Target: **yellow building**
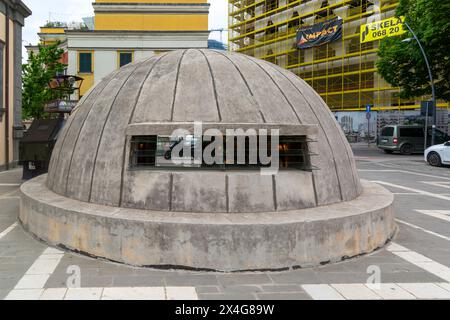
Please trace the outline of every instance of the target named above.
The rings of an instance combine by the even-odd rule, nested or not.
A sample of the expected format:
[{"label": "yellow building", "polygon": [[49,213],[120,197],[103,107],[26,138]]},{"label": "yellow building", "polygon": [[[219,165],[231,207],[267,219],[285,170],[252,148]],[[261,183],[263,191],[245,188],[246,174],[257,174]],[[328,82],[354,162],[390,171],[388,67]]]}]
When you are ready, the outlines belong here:
[{"label": "yellow building", "polygon": [[22,73],[22,28],[24,25],[24,19],[30,15],[31,11],[19,0],[1,0],[0,3],[0,171],[9,169],[17,164],[18,158],[18,142],[22,135],[22,119],[21,115],[22,87],[21,75]]},{"label": "yellow building", "polygon": [[[84,95],[93,84],[97,83],[114,70],[128,63],[147,58],[165,51],[184,48],[206,48],[208,44],[208,23],[209,5],[206,0],[96,0],[93,4],[95,15],[93,19],[93,27],[77,25],[65,25],[61,28],[59,24],[49,24],[41,29],[39,34],[42,44],[49,44],[59,40],[67,53],[66,59],[68,66],[67,73],[77,75],[85,79],[80,94]],[[36,50],[36,47],[30,46],[27,50]]]},{"label": "yellow building", "polygon": [[[378,75],[376,67],[377,51],[381,40],[361,41],[361,27],[369,23],[386,19],[394,16],[399,0],[229,0],[229,13],[230,45],[233,50],[270,61],[290,70],[308,82],[323,98],[333,111],[364,111],[369,104],[374,111],[389,110],[411,110],[419,108],[421,99],[402,100],[398,96],[399,89],[392,87]],[[339,19],[342,24],[342,36],[331,42],[305,49],[298,49],[297,44],[297,31],[302,28]],[[443,108],[448,106],[442,103]]]},{"label": "yellow building", "polygon": [[65,31],[66,27],[64,24],[52,23],[50,23],[45,26],[41,28],[40,33],[38,34],[41,40],[41,44],[46,45],[50,45],[55,43],[59,41],[60,42],[64,42],[66,39]]}]

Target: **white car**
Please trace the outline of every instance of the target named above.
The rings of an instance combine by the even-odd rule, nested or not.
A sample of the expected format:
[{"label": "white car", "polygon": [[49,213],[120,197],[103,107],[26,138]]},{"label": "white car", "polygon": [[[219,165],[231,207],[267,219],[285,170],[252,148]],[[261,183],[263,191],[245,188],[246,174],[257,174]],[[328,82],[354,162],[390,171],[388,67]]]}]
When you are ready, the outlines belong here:
[{"label": "white car", "polygon": [[449,142],[442,144],[433,146],[425,150],[425,161],[431,165],[432,166],[450,165],[450,140]]}]

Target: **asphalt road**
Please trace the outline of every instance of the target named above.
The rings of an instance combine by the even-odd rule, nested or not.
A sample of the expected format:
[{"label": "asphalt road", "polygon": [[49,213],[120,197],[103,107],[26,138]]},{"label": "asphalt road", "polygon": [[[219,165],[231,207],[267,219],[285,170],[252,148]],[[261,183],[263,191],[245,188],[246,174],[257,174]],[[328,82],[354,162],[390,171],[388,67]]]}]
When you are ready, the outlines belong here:
[{"label": "asphalt road", "polygon": [[296,299],[450,299],[450,168],[433,168],[424,163],[422,156],[387,155],[373,147],[360,144],[353,147],[361,178],[378,182],[395,194],[395,208],[399,232],[391,244],[370,255],[332,265],[286,272],[242,273],[233,274],[141,269],[115,264],[49,248],[26,233],[17,222],[19,207],[18,189],[21,182],[19,170],[0,173],[0,299],[209,299]]}]

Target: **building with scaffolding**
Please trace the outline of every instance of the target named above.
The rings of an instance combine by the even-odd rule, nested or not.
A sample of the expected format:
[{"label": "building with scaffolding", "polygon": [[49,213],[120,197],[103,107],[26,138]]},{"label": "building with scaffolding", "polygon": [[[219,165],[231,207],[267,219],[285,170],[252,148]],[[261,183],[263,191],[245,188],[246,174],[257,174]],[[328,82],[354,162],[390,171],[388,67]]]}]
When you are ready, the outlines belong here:
[{"label": "building with scaffolding", "polygon": [[[322,97],[333,112],[365,111],[368,106],[379,115],[384,114],[403,113],[419,109],[421,98],[406,100],[398,98],[399,89],[391,87],[377,72],[376,66],[377,54],[380,43],[380,39],[362,39],[362,29],[366,24],[394,17],[399,0],[229,0],[229,43],[231,50],[267,60],[293,72],[310,84]],[[309,47],[300,49],[297,35],[299,30],[339,20],[341,33],[332,41]],[[444,114],[442,122],[449,122]],[[447,104],[439,104],[447,110]]]}]

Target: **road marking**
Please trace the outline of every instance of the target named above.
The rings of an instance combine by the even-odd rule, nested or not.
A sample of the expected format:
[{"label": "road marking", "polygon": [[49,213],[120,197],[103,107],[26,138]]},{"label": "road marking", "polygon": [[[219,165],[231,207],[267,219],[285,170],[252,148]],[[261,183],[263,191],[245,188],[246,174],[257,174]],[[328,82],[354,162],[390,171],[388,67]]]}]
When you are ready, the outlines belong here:
[{"label": "road marking", "polygon": [[0,200],[19,200],[22,198],[18,197],[8,197],[0,196]]},{"label": "road marking", "polygon": [[49,289],[45,289],[42,293],[36,300],[38,299],[41,300],[64,300],[67,290],[67,288],[47,288]]},{"label": "road marking", "polygon": [[134,288],[130,287],[110,288],[44,288],[47,281],[56,269],[65,253],[54,248],[47,248],[37,259],[6,297],[5,300],[98,300],[102,299],[107,300],[198,300],[198,298],[195,287],[140,287]]},{"label": "road marking", "polygon": [[394,243],[386,247],[388,251],[409,262],[440,278],[446,280],[444,281],[450,282],[450,268],[437,262],[436,262],[429,258],[416,252],[410,250],[400,245]]},{"label": "road marking", "polygon": [[378,161],[373,163],[375,164],[383,167],[392,168],[392,166],[395,167],[400,167],[400,165],[390,162],[387,163],[389,164],[382,163],[382,161]]},{"label": "road marking", "polygon": [[20,171],[20,167],[19,169],[7,170],[0,172],[0,175],[10,173],[17,171]]},{"label": "road marking", "polygon": [[400,192],[396,193],[391,193],[394,195],[401,195],[406,196],[404,195],[409,196],[417,196],[417,193],[405,193],[407,192],[403,193]]},{"label": "road marking", "polygon": [[414,283],[404,284],[400,283],[399,286],[412,294],[419,299],[450,299],[450,292],[446,290],[438,285],[433,283]]},{"label": "road marking", "polygon": [[421,231],[432,235],[446,240],[449,241],[450,241],[450,238],[440,234],[434,232],[423,228],[410,223],[404,221],[399,219],[396,219],[396,221],[402,224],[406,225],[410,227]]},{"label": "road marking", "polygon": [[[101,300],[166,300],[166,292],[165,288],[161,287],[138,287],[134,288],[105,288],[101,297]],[[177,300],[182,300],[181,298]]]},{"label": "road marking", "polygon": [[4,183],[0,183],[0,187],[19,187],[22,185],[20,184],[12,184]]},{"label": "road marking", "polygon": [[424,195],[444,200],[450,201],[450,197],[432,193],[418,189],[411,188],[399,185],[386,182],[382,181],[372,181],[372,182],[383,185],[392,187],[409,191],[414,192],[421,195]]},{"label": "road marking", "polygon": [[382,283],[377,286],[366,284],[336,284],[302,285],[302,287],[309,296],[314,300],[331,300],[335,299],[342,300],[378,300],[382,299],[387,300],[397,300],[438,299],[450,299],[450,283]]},{"label": "road marking", "polygon": [[69,288],[66,293],[64,299],[65,300],[100,300],[102,296],[104,289],[105,288]]},{"label": "road marking", "polygon": [[93,288],[64,288],[30,289],[14,290],[9,293],[5,300],[148,300],[198,300],[198,296],[194,287],[105,287]]},{"label": "road marking", "polygon": [[364,284],[334,284],[330,285],[339,292],[344,297],[349,300],[380,300],[381,296],[378,295],[372,290]]},{"label": "road marking", "polygon": [[[381,283],[378,289],[372,285],[364,284],[331,284],[303,285],[302,287],[313,300],[378,300],[383,299],[387,300],[406,299],[450,299],[450,283]],[[57,288],[16,290],[14,293],[9,295],[8,299],[21,300],[148,300],[169,300],[170,296],[169,291],[175,293],[174,300],[199,300],[194,287],[112,287],[110,288]]]},{"label": "road marking", "polygon": [[1,194],[0,196],[0,200],[4,199],[13,198],[19,198],[20,200],[20,197],[16,196],[18,197],[10,196],[18,192],[21,189],[16,189],[13,191],[9,192],[5,194]]},{"label": "road marking", "polygon": [[393,169],[385,170],[380,170],[370,169],[364,170],[366,169],[361,169],[357,171],[364,172],[388,172],[386,173],[393,172],[403,173],[421,176],[434,178],[446,180],[450,180],[450,177],[445,177],[427,174],[410,171]]},{"label": "road marking", "polygon": [[302,287],[309,296],[314,300],[345,300],[343,296],[335,289],[329,285],[325,284],[321,284],[317,285],[302,285]]},{"label": "road marking", "polygon": [[[393,195],[400,196],[417,196],[417,193],[399,192],[392,192]],[[450,194],[448,193],[436,193],[439,195],[445,196],[449,196],[450,198]]]},{"label": "road marking", "polygon": [[34,297],[39,294],[39,297],[43,293],[45,284],[58,265],[64,254],[62,251],[51,248],[47,248],[38,258],[28,270],[23,277],[19,280],[14,289],[9,292],[5,300],[17,300],[22,298],[26,300],[30,299],[34,300]]},{"label": "road marking", "polygon": [[18,226],[18,222],[16,222],[13,224],[5,230],[4,231],[0,233],[0,239],[2,239],[4,237],[15,228]]},{"label": "road marking", "polygon": [[441,287],[450,292],[450,283],[437,283],[437,285]]},{"label": "road marking", "polygon": [[378,295],[382,297],[383,299],[388,300],[402,300],[407,299],[409,300],[416,299],[416,297],[405,290],[399,285],[394,283],[381,283],[383,284],[379,284],[378,289],[375,285],[374,287],[373,285],[369,287],[371,289]]},{"label": "road marking", "polygon": [[422,183],[426,184],[443,188],[450,189],[450,182],[434,181],[419,181]]},{"label": "road marking", "polygon": [[39,300],[39,299],[44,291],[44,289],[26,289],[24,290],[12,290],[4,300]]},{"label": "road marking", "polygon": [[418,212],[432,217],[440,219],[445,221],[450,222],[450,211],[446,210],[415,210]]},{"label": "road marking", "polygon": [[198,300],[198,295],[197,297],[196,289],[193,287],[166,287],[165,290],[166,296],[166,300]]},{"label": "road marking", "polygon": [[392,170],[387,170],[371,169],[358,169],[359,172],[400,172],[400,170],[390,169]]}]

